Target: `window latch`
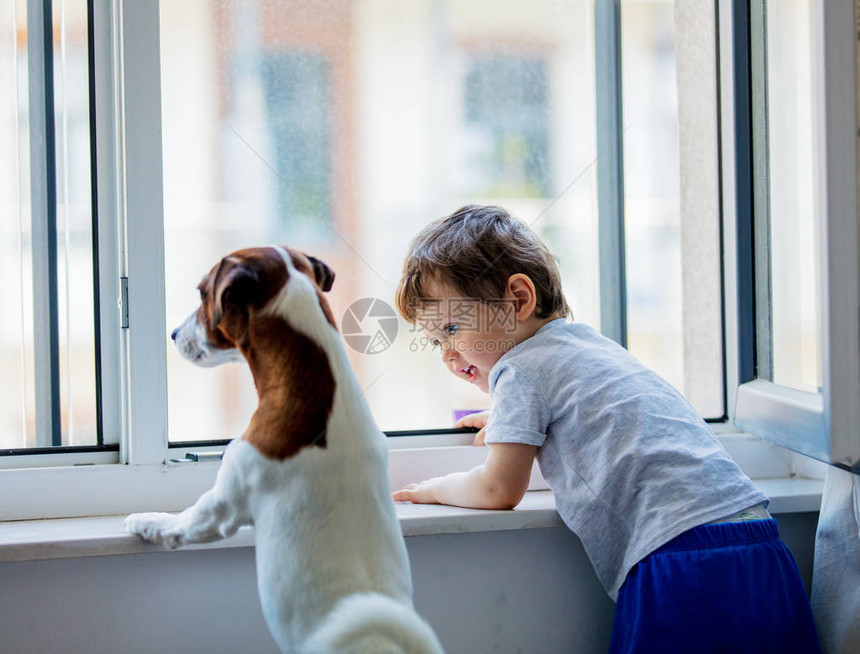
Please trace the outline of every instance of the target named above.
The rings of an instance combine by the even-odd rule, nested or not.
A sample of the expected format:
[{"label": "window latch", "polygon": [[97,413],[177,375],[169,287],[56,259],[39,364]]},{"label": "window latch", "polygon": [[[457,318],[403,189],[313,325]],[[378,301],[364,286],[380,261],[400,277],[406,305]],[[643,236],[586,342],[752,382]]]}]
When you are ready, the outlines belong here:
[{"label": "window latch", "polygon": [[215,451],[211,452],[186,452],[184,459],[171,459],[171,463],[187,463],[192,462],[215,461],[221,460],[223,456],[223,451]]}]

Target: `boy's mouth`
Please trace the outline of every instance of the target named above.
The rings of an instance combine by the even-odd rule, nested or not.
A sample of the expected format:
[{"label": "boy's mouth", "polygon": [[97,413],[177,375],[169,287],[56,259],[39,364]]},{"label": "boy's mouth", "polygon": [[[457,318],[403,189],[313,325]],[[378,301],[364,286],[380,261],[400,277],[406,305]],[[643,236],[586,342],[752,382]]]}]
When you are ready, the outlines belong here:
[{"label": "boy's mouth", "polygon": [[474,382],[478,371],[474,365],[470,365],[459,369],[457,371],[468,376],[468,380],[470,383]]}]

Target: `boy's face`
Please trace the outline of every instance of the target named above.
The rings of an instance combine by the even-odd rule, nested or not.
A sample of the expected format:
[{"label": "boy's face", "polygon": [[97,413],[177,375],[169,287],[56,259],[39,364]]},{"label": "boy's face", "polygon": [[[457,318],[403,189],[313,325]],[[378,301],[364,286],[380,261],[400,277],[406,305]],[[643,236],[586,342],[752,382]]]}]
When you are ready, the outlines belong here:
[{"label": "boy's face", "polygon": [[489,372],[498,359],[518,342],[518,325],[513,297],[492,300],[465,298],[443,284],[435,284],[430,289],[433,300],[426,302],[418,315],[416,325],[440,354],[442,361],[454,375],[475,385],[483,391],[488,392]]}]

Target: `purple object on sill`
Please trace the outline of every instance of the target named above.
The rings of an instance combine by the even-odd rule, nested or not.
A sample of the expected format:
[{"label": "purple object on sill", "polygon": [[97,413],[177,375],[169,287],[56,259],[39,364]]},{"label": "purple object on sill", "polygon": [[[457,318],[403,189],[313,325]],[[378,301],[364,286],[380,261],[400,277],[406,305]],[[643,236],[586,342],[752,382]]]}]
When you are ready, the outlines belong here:
[{"label": "purple object on sill", "polygon": [[459,410],[453,410],[453,415],[455,423],[466,416],[472,414],[481,412],[484,409],[463,409]]}]

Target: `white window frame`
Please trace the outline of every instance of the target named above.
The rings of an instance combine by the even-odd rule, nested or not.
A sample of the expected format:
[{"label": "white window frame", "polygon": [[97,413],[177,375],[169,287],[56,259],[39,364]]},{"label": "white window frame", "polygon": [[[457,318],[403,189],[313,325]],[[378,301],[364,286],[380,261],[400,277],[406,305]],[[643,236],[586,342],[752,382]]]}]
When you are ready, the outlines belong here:
[{"label": "white window frame", "polygon": [[[97,64],[98,165],[100,232],[101,307],[113,306],[121,294],[120,278],[128,279],[128,328],[120,328],[121,311],[102,311],[103,392],[105,412],[105,442],[119,443],[119,452],[79,455],[61,453],[15,458],[19,468],[0,470],[0,520],[119,514],[144,510],[181,510],[196,500],[213,482],[219,462],[174,463],[169,460],[184,453],[168,446],[165,316],[159,28],[159,0],[95,0]],[[487,451],[467,446],[472,435],[409,438],[408,448],[401,439],[390,439],[390,481],[393,486],[459,469],[466,469],[481,462]],[[731,424],[714,426],[733,454],[757,461],[764,476],[788,475],[788,463],[772,449],[760,447],[746,436],[734,437]],[[733,330],[728,328],[726,342],[728,361],[737,349]],[[732,299],[727,285],[727,326],[732,324]],[[533,488],[542,488],[542,479],[533,478]],[[722,97],[724,121],[727,99]]]},{"label": "white window frame", "polygon": [[[119,444],[119,452],[38,454],[9,457],[0,473],[0,520],[109,514],[154,507],[181,508],[188,503],[189,480],[205,477],[190,494],[202,492],[212,481],[215,466],[171,470],[165,463],[167,457],[164,277],[158,0],[98,0],[94,3],[95,43],[99,234],[103,421],[104,443]],[[121,311],[110,311],[120,298],[121,278],[128,278],[128,314],[128,329],[120,329]]]},{"label": "white window frame", "polygon": [[[165,288],[160,73],[159,0],[95,0],[94,12],[96,27],[96,77],[99,227],[101,307],[120,305],[117,311],[101,311],[104,425],[105,443],[119,443],[119,452],[33,454],[6,458],[0,470],[0,520],[106,515],[148,510],[181,510],[192,503],[213,484],[219,461],[176,463],[189,450],[213,451],[224,446],[169,448],[167,432],[167,381],[165,325]],[[391,486],[480,464],[487,453],[470,446],[472,434],[451,434],[439,437],[417,437],[391,440]]]},{"label": "white window frame", "polygon": [[[822,367],[822,393],[812,393],[782,386],[765,379],[752,378],[729,365],[730,412],[737,428],[823,462],[860,472],[860,336],[860,234],[857,217],[857,109],[855,8],[852,0],[818,1],[816,6],[814,68],[823,88],[817,98],[819,115],[823,117],[817,136],[825,151],[817,174],[821,245]],[[723,208],[726,251],[726,308],[735,334],[739,325],[737,220],[750,201],[736,182],[736,112],[733,14],[749,2],[719,0],[719,18],[721,63]],[[739,362],[744,355],[738,351],[738,339],[731,339],[732,347],[726,360]]]}]

